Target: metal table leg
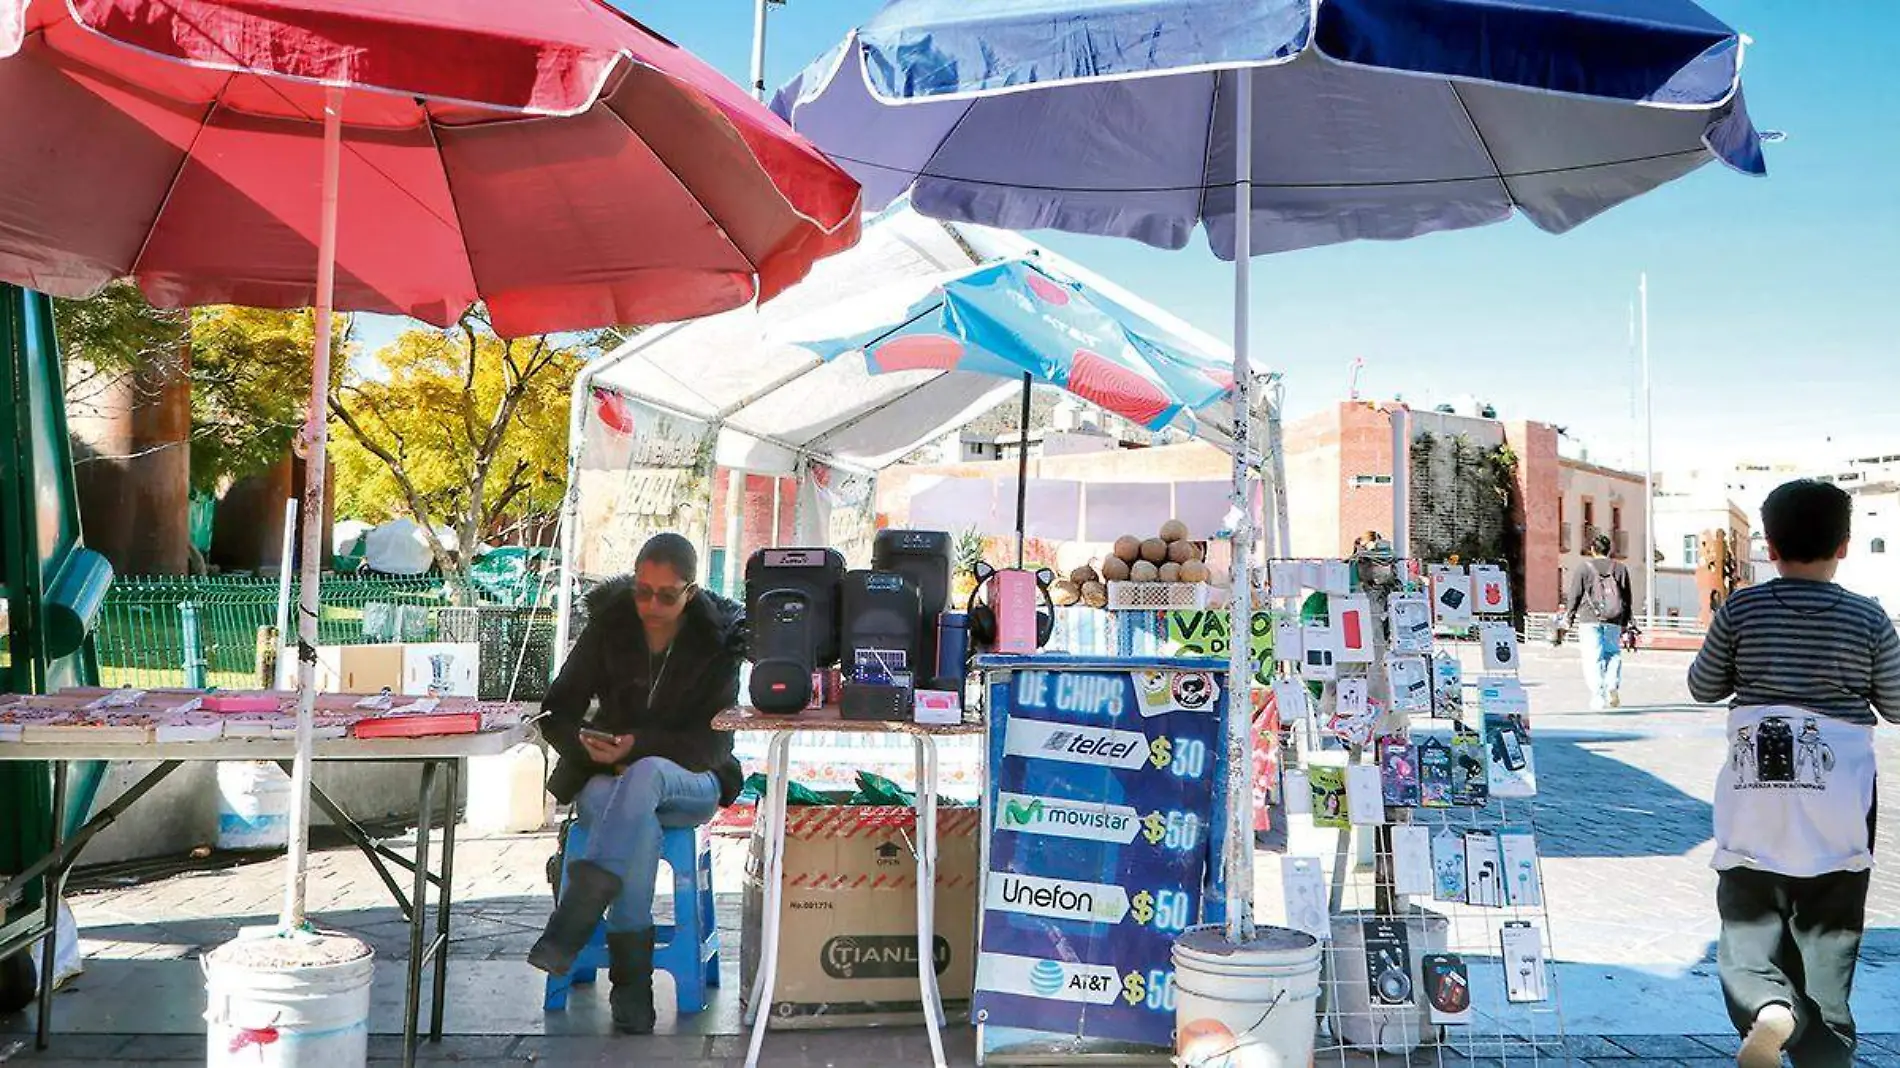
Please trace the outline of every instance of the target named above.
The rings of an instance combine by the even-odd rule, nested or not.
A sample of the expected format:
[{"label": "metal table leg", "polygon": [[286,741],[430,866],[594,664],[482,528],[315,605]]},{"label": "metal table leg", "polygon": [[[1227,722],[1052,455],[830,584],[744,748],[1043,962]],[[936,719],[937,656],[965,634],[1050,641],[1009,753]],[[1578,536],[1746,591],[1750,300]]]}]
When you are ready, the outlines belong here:
[{"label": "metal table leg", "polygon": [[433,995],[429,1036],[432,1042],[440,1042],[443,1034],[446,986],[446,969],[451,940],[452,878],[461,765],[459,760],[451,759],[446,762],[447,778],[442,817],[443,841],[438,886],[438,899],[434,954]]},{"label": "metal table leg", "polygon": [[934,960],[934,908],[937,843],[937,753],[934,737],[915,734],[917,835],[915,840],[917,867],[917,937],[920,991],[926,1027],[936,1068],[947,1068],[941,1031],[944,1017]]},{"label": "metal table leg", "polygon": [[421,981],[425,950],[425,930],[427,922],[426,898],[428,886],[428,855],[433,791],[438,761],[423,761],[419,793],[413,895],[414,907],[411,912],[410,951],[406,980],[403,1050],[403,1068],[414,1068],[419,1027]]},{"label": "metal table leg", "polygon": [[760,957],[750,1004],[753,1028],[745,1068],[757,1068],[765,1034],[770,1022],[778,959],[785,837],[789,781],[789,756],[792,732],[779,731],[772,734],[767,753],[767,793],[758,818],[765,821],[766,832],[763,880],[763,907]]},{"label": "metal table leg", "polygon": [[[56,959],[58,907],[68,861],[56,864],[46,872],[42,884],[45,933],[41,954],[35,1043],[38,1050],[45,1051],[49,1044]],[[68,764],[63,760],[53,762],[54,775],[51,811],[51,840],[53,856],[60,855],[63,838],[67,786]]]}]

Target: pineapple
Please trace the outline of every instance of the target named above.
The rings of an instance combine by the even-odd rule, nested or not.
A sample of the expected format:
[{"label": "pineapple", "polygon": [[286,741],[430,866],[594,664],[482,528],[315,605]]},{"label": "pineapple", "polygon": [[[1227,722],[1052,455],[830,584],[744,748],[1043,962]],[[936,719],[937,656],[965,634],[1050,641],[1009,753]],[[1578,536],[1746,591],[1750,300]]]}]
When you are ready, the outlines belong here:
[{"label": "pineapple", "polygon": [[985,539],[975,528],[967,528],[954,536],[954,549],[955,559],[952,589],[952,606],[959,609],[967,603],[976,586],[975,567],[983,558]]}]

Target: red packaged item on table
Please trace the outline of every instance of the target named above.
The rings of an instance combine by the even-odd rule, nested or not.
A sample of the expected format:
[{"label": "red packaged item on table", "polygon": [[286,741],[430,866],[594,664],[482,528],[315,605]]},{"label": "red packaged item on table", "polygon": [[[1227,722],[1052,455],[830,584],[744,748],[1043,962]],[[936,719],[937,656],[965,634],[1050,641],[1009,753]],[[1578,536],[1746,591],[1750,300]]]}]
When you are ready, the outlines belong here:
[{"label": "red packaged item on table", "polygon": [[360,721],[354,726],[354,735],[359,738],[405,738],[479,733],[481,729],[481,714],[472,712],[411,714],[368,718]]}]

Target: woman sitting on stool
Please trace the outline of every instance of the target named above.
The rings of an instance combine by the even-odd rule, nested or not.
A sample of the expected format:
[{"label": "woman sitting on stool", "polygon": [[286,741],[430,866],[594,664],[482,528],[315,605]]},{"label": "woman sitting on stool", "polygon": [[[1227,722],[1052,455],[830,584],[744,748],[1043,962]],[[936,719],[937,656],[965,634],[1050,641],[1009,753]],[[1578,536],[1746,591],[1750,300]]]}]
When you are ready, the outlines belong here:
[{"label": "woman sitting on stool", "polygon": [[[553,975],[566,975],[605,913],[613,1023],[623,1033],[649,1034],[655,1027],[653,898],[665,827],[701,825],[738,796],[743,780],[729,734],[710,729],[715,714],[736,703],[744,634],[742,606],[696,587],[697,551],[679,534],[663,533],[650,538],[640,550],[633,575],[608,582],[587,595],[588,621],[544,700],[543,735],[561,757],[547,788],[560,803],[576,802],[588,836],[583,858],[569,864],[545,932],[527,955],[530,964]],[[600,708],[593,722],[582,722],[591,703]]]}]

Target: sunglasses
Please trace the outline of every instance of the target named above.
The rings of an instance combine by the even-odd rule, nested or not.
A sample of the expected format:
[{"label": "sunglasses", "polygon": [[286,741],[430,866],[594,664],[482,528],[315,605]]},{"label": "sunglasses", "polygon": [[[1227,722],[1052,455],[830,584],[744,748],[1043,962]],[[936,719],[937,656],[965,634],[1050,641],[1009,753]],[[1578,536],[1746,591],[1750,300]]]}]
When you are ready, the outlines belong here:
[{"label": "sunglasses", "polygon": [[635,586],[634,597],[637,603],[657,602],[660,606],[671,607],[677,605],[689,596],[695,585],[690,583],[679,587],[659,588],[643,585]]}]

